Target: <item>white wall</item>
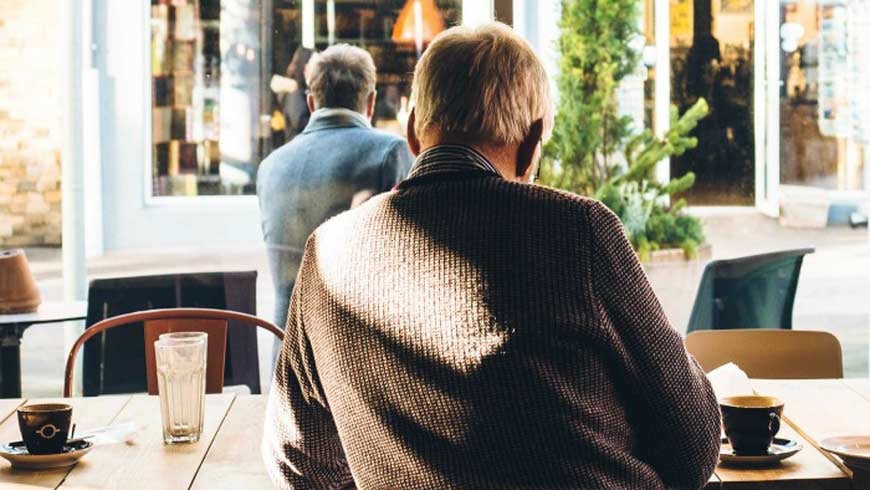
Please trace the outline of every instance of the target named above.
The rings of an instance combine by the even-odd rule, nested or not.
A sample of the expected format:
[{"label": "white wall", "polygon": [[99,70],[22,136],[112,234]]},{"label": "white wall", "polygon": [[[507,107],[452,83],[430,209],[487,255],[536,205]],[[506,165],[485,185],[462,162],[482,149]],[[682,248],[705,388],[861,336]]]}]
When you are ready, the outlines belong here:
[{"label": "white wall", "polygon": [[101,22],[95,22],[99,41],[100,99],[100,155],[102,172],[103,210],[102,220],[103,244],[106,251],[125,249],[144,249],[160,247],[191,247],[218,248],[256,245],[262,242],[256,198],[252,196],[181,199],[147,203],[146,196],[151,158],[150,75],[150,2],[122,0],[95,0],[95,5],[105,17]]}]

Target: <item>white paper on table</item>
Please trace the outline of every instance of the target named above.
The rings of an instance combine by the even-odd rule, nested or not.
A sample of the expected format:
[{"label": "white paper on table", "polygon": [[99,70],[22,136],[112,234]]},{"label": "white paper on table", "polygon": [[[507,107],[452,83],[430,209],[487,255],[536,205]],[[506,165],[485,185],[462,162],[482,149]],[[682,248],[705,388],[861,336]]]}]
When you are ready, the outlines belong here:
[{"label": "white paper on table", "polygon": [[735,364],[730,362],[715,369],[707,374],[718,400],[731,396],[741,396],[754,394],[748,375]]},{"label": "white paper on table", "polygon": [[140,429],[132,422],[124,422],[108,426],[82,431],[75,434],[75,439],[83,438],[97,446],[129,442],[133,440]]}]

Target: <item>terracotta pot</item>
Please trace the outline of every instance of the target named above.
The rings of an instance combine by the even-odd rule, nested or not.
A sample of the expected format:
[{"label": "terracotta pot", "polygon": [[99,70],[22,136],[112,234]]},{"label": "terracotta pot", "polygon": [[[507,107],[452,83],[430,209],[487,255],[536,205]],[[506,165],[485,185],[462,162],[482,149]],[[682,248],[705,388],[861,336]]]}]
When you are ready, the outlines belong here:
[{"label": "terracotta pot", "polygon": [[0,251],[0,314],[17,313],[35,312],[41,301],[41,296],[31,272],[23,250],[12,250]]}]

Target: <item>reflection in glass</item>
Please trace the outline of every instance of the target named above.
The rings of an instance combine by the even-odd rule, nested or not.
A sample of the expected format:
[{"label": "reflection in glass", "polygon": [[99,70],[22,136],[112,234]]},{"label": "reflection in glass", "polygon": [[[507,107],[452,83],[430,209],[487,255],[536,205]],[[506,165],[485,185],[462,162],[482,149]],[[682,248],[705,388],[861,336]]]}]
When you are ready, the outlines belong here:
[{"label": "reflection in glass", "polygon": [[460,24],[461,0],[354,0],[338,2],[331,0],[317,0],[315,4],[315,40],[317,51],[336,43],[347,43],[362,47],[370,52],[378,69],[378,96],[373,122],[376,127],[404,135],[404,124],[407,119],[412,74],[419,56],[434,36],[446,28]]},{"label": "reflection in glass", "polygon": [[710,114],[702,120],[692,134],[698,138],[698,147],[671,161],[671,174],[676,177],[693,170],[697,178],[695,186],[687,192],[686,198],[692,205],[750,205],[754,202],[755,148],[752,106],[753,100],[754,5],[753,0],[671,0],[671,20],[672,101],[682,113],[702,96],[709,103]]},{"label": "reflection in glass", "polygon": [[800,2],[781,0],[780,50],[782,86],[780,92],[780,119],[781,123],[780,170],[783,184],[835,190],[867,190],[869,173],[865,161],[865,145],[870,139],[870,123],[866,117],[870,104],[870,98],[866,94],[867,70],[870,52],[867,48],[870,37],[870,13],[862,2],[804,0]]},{"label": "reflection in glass", "polygon": [[373,125],[403,135],[413,70],[421,53],[437,33],[460,22],[462,0],[151,0],[152,142],[152,195],[157,196],[182,196],[254,194],[257,165],[264,157],[299,133],[308,121],[304,68],[313,53],[338,42],[361,46],[372,54],[378,69],[378,98]]}]

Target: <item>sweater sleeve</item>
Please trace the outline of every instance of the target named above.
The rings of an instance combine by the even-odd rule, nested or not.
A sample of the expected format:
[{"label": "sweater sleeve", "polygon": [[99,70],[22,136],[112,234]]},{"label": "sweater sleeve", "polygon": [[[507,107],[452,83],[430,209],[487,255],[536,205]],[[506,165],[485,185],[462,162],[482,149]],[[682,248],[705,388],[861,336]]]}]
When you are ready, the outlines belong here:
[{"label": "sweater sleeve", "polygon": [[277,487],[293,489],[320,489],[353,488],[353,481],[336,428],[317,377],[313,353],[305,331],[303,316],[304,289],[303,280],[306,268],[315,266],[313,241],[312,237],[308,242],[291,297],[282,349],[279,357],[270,392],[265,419],[262,452],[270,478]]},{"label": "sweater sleeve", "polygon": [[698,488],[707,484],[718,460],[720,445],[720,414],[717,401],[704,372],[685,349],[681,337],[670,325],[625,234],[623,227],[617,216],[599,202],[588,209],[593,236],[592,259],[592,283],[603,326],[610,329],[616,350],[629,391],[629,400],[639,441],[639,456],[654,468],[669,487]]}]

